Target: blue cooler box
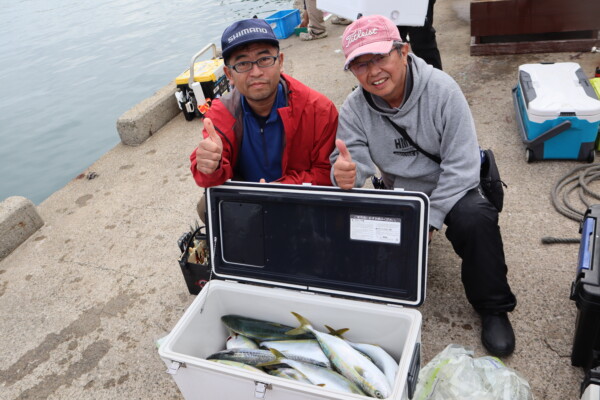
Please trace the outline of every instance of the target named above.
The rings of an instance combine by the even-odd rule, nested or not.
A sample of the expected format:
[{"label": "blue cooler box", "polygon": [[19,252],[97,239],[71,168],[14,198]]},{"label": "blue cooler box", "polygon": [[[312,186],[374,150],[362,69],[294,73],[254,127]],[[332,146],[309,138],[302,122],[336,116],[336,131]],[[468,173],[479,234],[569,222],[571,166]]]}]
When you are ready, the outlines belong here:
[{"label": "blue cooler box", "polygon": [[526,148],[526,157],[528,162],[549,159],[566,159],[593,162],[595,155],[595,143],[600,123],[600,101],[582,69],[576,62],[527,64],[519,66],[518,83],[512,91],[517,120]]}]

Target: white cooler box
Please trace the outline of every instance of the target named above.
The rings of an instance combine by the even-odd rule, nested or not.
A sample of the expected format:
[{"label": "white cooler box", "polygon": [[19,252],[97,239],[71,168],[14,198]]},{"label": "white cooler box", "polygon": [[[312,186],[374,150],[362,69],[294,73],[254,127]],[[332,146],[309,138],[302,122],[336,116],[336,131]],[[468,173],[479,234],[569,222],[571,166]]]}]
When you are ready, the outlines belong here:
[{"label": "white cooler box", "polygon": [[421,313],[402,305],[419,306],[425,299],[429,200],[423,193],[398,191],[356,189],[349,191],[328,187],[241,183],[228,183],[207,190],[208,229],[213,278],[202,290],[159,348],[159,354],[186,399],[249,400],[259,398],[270,400],[343,399],[366,399],[361,395],[343,393],[312,385],[208,361],[205,357],[224,349],[229,332],[220,319],[224,315],[235,314],[297,327],[298,323],[291,311],[304,315],[318,331],[326,331],[325,324],[337,329],[350,328],[343,338],[355,342],[378,344],[400,363],[390,399],[412,399],[420,367]]},{"label": "white cooler box", "polygon": [[408,26],[424,26],[429,0],[345,0],[317,0],[317,8],[354,21],[360,13],[364,16],[371,15],[382,15],[390,19],[395,25]]}]

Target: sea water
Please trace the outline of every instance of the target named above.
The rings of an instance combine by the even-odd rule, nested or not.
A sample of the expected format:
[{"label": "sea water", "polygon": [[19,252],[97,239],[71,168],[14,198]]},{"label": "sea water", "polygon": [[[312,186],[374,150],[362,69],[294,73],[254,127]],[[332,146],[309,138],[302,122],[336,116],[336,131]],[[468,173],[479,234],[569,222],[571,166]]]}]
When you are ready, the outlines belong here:
[{"label": "sea water", "polygon": [[172,1],[148,0],[15,0],[0,2],[0,201],[11,196],[23,196],[38,204],[78,175],[119,142],[116,121],[120,115],[167,84],[187,68],[192,56],[210,42],[219,45],[223,29],[236,20],[256,16],[264,18],[279,10],[292,8],[293,0],[176,0]]}]

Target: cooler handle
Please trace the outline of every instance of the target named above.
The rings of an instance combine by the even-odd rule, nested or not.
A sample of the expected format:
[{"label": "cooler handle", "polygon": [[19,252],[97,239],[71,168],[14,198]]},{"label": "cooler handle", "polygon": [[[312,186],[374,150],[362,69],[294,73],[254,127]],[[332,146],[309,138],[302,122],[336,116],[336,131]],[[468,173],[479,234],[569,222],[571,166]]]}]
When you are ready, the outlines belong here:
[{"label": "cooler handle", "polygon": [[407,377],[408,398],[411,399],[413,398],[416,388],[420,367],[421,360],[420,343],[416,343],[413,353]]},{"label": "cooler handle", "polygon": [[546,141],[550,139],[571,128],[571,124],[572,125],[570,120],[566,120],[543,133],[534,139],[532,140],[526,140],[525,143],[533,147]]},{"label": "cooler handle", "polygon": [[586,94],[588,96],[592,98],[593,99],[598,99],[598,97],[595,91],[582,68],[580,68],[576,71],[576,75],[579,83]]},{"label": "cooler handle", "polygon": [[592,267],[591,262],[591,254],[593,250],[593,238],[595,233],[595,229],[596,219],[589,217],[585,219],[583,224],[578,258],[578,275],[583,269],[588,270]]},{"label": "cooler handle", "polygon": [[192,57],[189,71],[190,71],[188,84],[191,89],[193,82],[194,84],[194,66],[197,58],[208,50],[212,48],[213,52],[213,59],[216,58],[217,54],[217,49],[215,44],[211,43],[206,46]]}]

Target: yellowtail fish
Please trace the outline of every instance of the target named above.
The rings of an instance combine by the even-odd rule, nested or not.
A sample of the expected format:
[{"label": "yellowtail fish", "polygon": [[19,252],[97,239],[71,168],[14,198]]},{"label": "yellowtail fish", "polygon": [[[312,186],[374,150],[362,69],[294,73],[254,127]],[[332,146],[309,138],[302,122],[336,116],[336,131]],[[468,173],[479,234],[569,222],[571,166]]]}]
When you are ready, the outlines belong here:
[{"label": "yellowtail fish", "polygon": [[330,369],[289,359],[283,354],[274,349],[270,349],[276,358],[274,361],[258,365],[261,367],[266,367],[273,365],[285,364],[299,372],[307,378],[312,384],[332,390],[348,393],[365,394],[357,385],[340,374]]},{"label": "yellowtail fish", "polygon": [[343,334],[347,329],[339,330],[335,330],[329,326],[325,325],[331,335],[338,336],[346,341],[351,346],[358,351],[368,356],[373,363],[384,373],[391,387],[393,387],[395,382],[396,376],[399,366],[398,362],[396,362],[392,356],[387,353],[384,349],[377,345],[362,343],[355,343],[343,338]]},{"label": "yellowtail fish", "polygon": [[297,335],[287,335],[286,333],[294,327],[288,326],[273,322],[249,318],[237,315],[225,315],[221,317],[222,322],[233,332],[237,333],[258,341],[273,340],[306,339],[313,338],[309,333],[304,333]]},{"label": "yellowtail fish", "polygon": [[282,353],[289,358],[291,355],[296,356],[302,356],[322,362],[326,367],[331,368],[331,363],[321,348],[317,340],[313,339],[305,339],[301,340],[293,340],[271,341],[264,341],[260,343],[260,348],[273,349],[273,348]]},{"label": "yellowtail fish", "polygon": [[253,340],[243,335],[232,332],[230,336],[226,339],[226,349],[239,348],[257,349],[260,347]]},{"label": "yellowtail fish", "polygon": [[289,367],[281,367],[267,370],[267,373],[271,375],[301,382],[305,383],[312,384],[312,383],[305,375],[294,369]]},{"label": "yellowtail fish", "polygon": [[376,398],[386,398],[390,396],[392,392],[391,387],[386,377],[378,367],[353,348],[341,338],[315,330],[308,320],[299,314],[292,312],[300,323],[300,327],[288,332],[293,335],[304,332],[308,332],[312,333],[319,343],[324,352],[334,366],[342,375],[358,385],[366,394]]}]

